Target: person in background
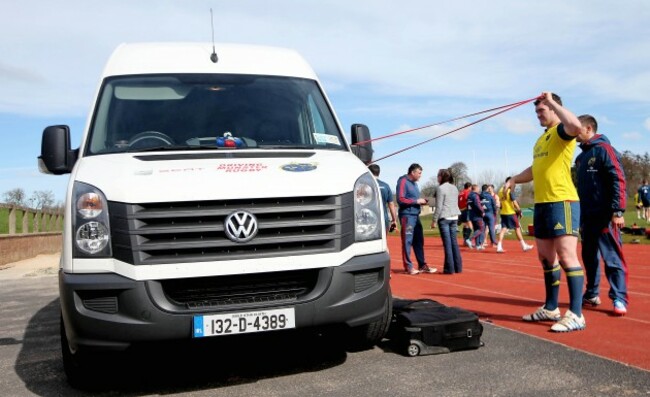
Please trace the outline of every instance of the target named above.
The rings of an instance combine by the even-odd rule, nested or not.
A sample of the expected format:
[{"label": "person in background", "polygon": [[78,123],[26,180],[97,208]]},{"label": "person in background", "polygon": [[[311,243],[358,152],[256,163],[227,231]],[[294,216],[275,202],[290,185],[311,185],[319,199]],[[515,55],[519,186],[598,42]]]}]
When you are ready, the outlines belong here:
[{"label": "person in background", "polygon": [[[496,208],[496,203],[492,195],[489,191],[489,186],[485,184],[481,186],[480,200],[485,212],[485,214],[483,218],[485,226],[484,235],[486,232],[489,234],[490,242],[492,246],[496,246],[497,242],[495,234],[495,222],[497,209]],[[487,244],[487,240],[483,245],[484,248]]]},{"label": "person in background", "polygon": [[452,175],[450,169],[439,169],[437,177],[439,185],[436,190],[436,195],[435,211],[433,215],[431,227],[432,229],[438,226],[444,249],[444,260],[443,273],[448,274],[461,273],[463,264],[457,239],[457,225],[458,217],[461,212],[458,206],[458,190],[454,184]]},{"label": "person in background", "polygon": [[647,221],[645,222],[650,222],[650,186],[647,179],[643,179],[642,183],[638,190],[639,200],[641,201],[643,208],[643,218]]},{"label": "person in background", "polygon": [[609,298],[613,301],[613,314],[621,316],[626,314],[629,302],[627,288],[628,268],[622,250],[621,228],[625,225],[623,215],[626,208],[626,180],[620,155],[611,145],[606,136],[597,133],[597,121],[592,115],[583,115],[578,117],[583,127],[581,134],[576,137],[582,151],[575,160],[576,167],[578,194],[580,199],[580,226],[582,241],[582,257],[586,272],[587,285],[583,297],[583,305],[598,306],[601,302],[599,295],[600,269],[600,258],[602,257],[609,286]]},{"label": "person in background", "polygon": [[[552,332],[567,332],[581,330],[586,327],[586,321],[582,311],[582,291],[584,280],[584,273],[577,254],[578,232],[580,213],[579,199],[571,174],[571,166],[576,146],[576,136],[582,132],[582,125],[575,115],[562,106],[561,97],[550,92],[544,92],[534,103],[536,115],[540,123],[545,129],[534,145],[532,165],[510,179],[506,184],[506,189],[514,190],[516,184],[534,181],[534,192],[535,202],[534,215],[535,239],[539,257],[543,267],[546,298],[545,302],[536,312],[522,316],[524,321],[557,321],[551,327]],[[569,308],[562,317],[558,305],[561,269],[566,273],[569,290]]]},{"label": "person in background", "polygon": [[466,246],[470,246],[467,244],[472,233],[472,228],[471,223],[469,217],[469,212],[467,207],[467,203],[468,197],[471,191],[472,184],[470,182],[466,182],[463,189],[458,196],[458,206],[461,212],[459,219],[459,225],[463,226],[462,232],[463,240]]},{"label": "person in background", "polygon": [[466,245],[471,249],[475,248],[478,250],[484,250],[483,243],[485,235],[485,224],[483,219],[485,215],[485,209],[482,204],[480,198],[478,185],[472,184],[470,193],[468,196],[468,205],[469,217],[472,224],[473,232],[470,238],[466,241]]},{"label": "person in background", "polygon": [[380,171],[380,166],[376,164],[370,164],[368,168],[375,178],[379,186],[384,212],[385,229],[387,233],[390,232],[396,228],[397,214],[392,190],[388,184],[379,179]]},{"label": "person in background", "polygon": [[[634,202],[636,210],[637,218],[638,219],[642,219],[642,215],[641,214],[643,207],[643,205],[639,197],[639,193],[637,190],[634,195]],[[645,219],[645,214],[643,214],[643,219]]]},{"label": "person in background", "polygon": [[495,186],[492,184],[490,184],[488,185],[489,191],[495,201],[497,213],[498,213],[501,207],[500,199],[497,193],[496,192]]},{"label": "person in background", "polygon": [[499,195],[498,195],[494,185],[490,183],[489,187],[489,191],[495,201],[496,207],[495,228],[495,233],[499,234],[501,225],[500,227],[499,217],[501,206]]},{"label": "person in background", "polygon": [[[424,239],[423,228],[419,218],[421,210],[421,205],[427,204],[427,200],[420,197],[420,191],[417,183],[421,177],[422,173],[422,168],[418,163],[414,163],[409,166],[407,174],[402,176],[398,179],[396,189],[402,244],[402,256],[405,273],[412,275],[416,275],[421,272],[428,273],[434,273],[438,270],[427,266],[424,254]],[[411,249],[413,249],[415,254],[419,269],[415,269],[410,257]]]},{"label": "person in background", "polygon": [[[524,252],[531,250],[535,247],[526,243],[523,237],[520,225],[521,209],[519,205],[514,192],[510,189],[506,189],[506,185],[503,185],[500,189],[498,195],[500,197],[501,207],[500,215],[501,219],[501,227],[498,238],[497,247],[497,253],[505,253],[502,243],[505,235],[509,229],[513,229],[519,242]],[[505,183],[507,184],[511,177],[507,177]]]}]

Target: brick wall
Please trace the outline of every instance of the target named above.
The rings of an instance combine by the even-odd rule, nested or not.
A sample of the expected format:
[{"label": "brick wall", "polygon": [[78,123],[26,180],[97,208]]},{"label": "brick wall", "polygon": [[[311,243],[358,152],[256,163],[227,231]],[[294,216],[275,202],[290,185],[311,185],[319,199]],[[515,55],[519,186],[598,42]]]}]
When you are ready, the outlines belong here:
[{"label": "brick wall", "polygon": [[0,266],[10,263],[34,257],[40,254],[49,254],[61,251],[62,243],[62,232],[54,232],[52,233],[42,233],[19,235],[0,235]]}]

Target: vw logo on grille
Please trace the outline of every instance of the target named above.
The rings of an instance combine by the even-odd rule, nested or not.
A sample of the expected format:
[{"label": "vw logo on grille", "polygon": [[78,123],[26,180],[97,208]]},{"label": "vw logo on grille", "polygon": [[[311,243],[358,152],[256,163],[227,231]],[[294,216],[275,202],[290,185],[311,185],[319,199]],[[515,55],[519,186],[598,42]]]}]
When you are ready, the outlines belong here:
[{"label": "vw logo on grille", "polygon": [[257,219],[254,215],[246,211],[240,210],[230,214],[225,220],[224,225],[226,236],[231,240],[235,242],[242,243],[247,242],[254,238],[258,231]]}]

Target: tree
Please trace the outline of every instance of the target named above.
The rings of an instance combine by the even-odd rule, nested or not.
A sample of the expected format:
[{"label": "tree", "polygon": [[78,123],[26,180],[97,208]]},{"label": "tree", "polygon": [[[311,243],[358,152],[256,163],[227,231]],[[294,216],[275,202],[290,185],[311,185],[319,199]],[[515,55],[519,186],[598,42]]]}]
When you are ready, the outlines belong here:
[{"label": "tree", "polygon": [[468,169],[465,163],[461,162],[454,162],[449,168],[455,184],[458,189],[461,191],[465,182],[471,181],[467,173]]},{"label": "tree", "polygon": [[650,179],[650,155],[646,152],[644,156],[634,154],[629,151],[624,151],[621,155],[621,161],[626,178],[626,185],[627,195],[632,197],[637,190],[642,180],[646,178]]},{"label": "tree", "polygon": [[497,189],[505,182],[506,174],[501,170],[497,171],[489,170],[483,170],[477,177],[477,182],[479,185],[486,184],[490,185],[491,184],[495,186],[495,189]]},{"label": "tree", "polygon": [[11,205],[20,206],[25,206],[25,202],[26,196],[24,189],[20,188],[14,188],[14,189],[7,191],[3,193],[4,202]]},{"label": "tree", "polygon": [[435,193],[437,185],[437,176],[436,178],[436,182],[434,182],[434,178],[430,178],[427,182],[425,182],[420,190],[421,192],[421,196],[424,197],[433,197]]},{"label": "tree", "polygon": [[34,191],[32,195],[29,200],[32,208],[39,209],[51,209],[54,205],[55,201],[53,191]]}]

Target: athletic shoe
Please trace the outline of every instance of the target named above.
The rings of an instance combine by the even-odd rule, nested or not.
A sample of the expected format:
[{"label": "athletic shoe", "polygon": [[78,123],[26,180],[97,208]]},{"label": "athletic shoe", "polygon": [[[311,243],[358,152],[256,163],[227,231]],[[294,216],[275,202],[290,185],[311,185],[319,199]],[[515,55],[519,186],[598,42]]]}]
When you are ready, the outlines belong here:
[{"label": "athletic shoe", "polygon": [[468,248],[473,249],[474,247],[472,243],[468,238],[466,241],[465,239],[465,244]]},{"label": "athletic shoe", "polygon": [[499,253],[505,253],[505,250],[501,247],[503,246],[497,246],[497,248],[496,252]]},{"label": "athletic shoe", "polygon": [[436,268],[432,268],[428,266],[424,265],[426,266],[420,268],[419,271],[421,273],[436,273],[437,271],[437,269]]},{"label": "athletic shoe", "polygon": [[531,245],[526,244],[525,246],[524,244],[523,251],[526,252],[531,250],[535,247],[532,245]]},{"label": "athletic shoe", "polygon": [[484,250],[486,249],[485,246],[484,246],[480,245],[482,246],[478,246],[477,245],[476,250]]},{"label": "athletic shoe", "polygon": [[627,312],[626,306],[625,305],[622,301],[618,300],[614,300],[613,305],[613,310],[615,315],[621,316],[625,315]]},{"label": "athletic shoe", "polygon": [[405,272],[405,273],[409,275],[416,275],[420,273],[420,271],[418,270],[412,269]]},{"label": "athletic shoe", "polygon": [[559,308],[552,310],[548,310],[542,305],[537,311],[531,314],[524,315],[522,318],[525,321],[530,321],[528,322],[537,321],[557,321],[561,319],[561,314]]},{"label": "athletic shoe", "polygon": [[588,305],[594,307],[595,307],[601,304],[601,300],[598,296],[594,296],[596,297],[588,298],[584,297],[582,303],[583,306],[587,306]]},{"label": "athletic shoe", "polygon": [[556,323],[551,326],[551,331],[556,332],[569,332],[573,331],[582,330],[586,328],[586,322],[583,314],[579,317],[569,310],[567,311],[562,319]]}]

